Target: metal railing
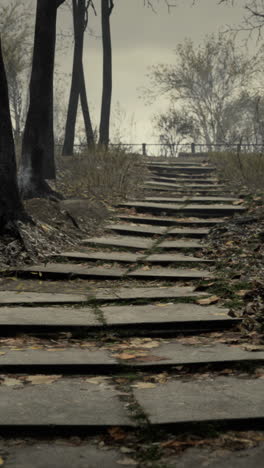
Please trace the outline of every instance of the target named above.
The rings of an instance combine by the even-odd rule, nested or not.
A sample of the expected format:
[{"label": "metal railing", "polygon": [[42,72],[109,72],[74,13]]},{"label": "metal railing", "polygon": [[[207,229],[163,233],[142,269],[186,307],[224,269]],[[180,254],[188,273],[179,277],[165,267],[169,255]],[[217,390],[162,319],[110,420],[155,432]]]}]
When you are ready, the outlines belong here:
[{"label": "metal railing", "polygon": [[[184,155],[195,155],[204,154],[210,152],[223,152],[264,153],[264,144],[242,144],[238,143],[230,144],[226,144],[222,143],[218,144],[193,143],[177,144],[146,143],[129,143],[109,144],[109,149],[121,150],[134,153],[141,154],[144,156],[169,157],[176,157],[184,153]],[[87,151],[87,145],[83,144],[74,145],[74,154],[77,155]],[[61,153],[63,145],[56,145],[59,154]]]}]

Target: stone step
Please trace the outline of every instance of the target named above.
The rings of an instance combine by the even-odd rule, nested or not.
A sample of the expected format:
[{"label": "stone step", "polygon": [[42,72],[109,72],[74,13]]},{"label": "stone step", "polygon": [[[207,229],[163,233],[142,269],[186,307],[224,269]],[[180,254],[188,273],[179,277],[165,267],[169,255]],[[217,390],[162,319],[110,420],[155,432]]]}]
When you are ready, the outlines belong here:
[{"label": "stone step", "polygon": [[185,237],[201,238],[209,234],[209,229],[186,229],[188,228],[183,229],[175,228],[169,231],[168,232],[168,228],[152,225],[154,226],[123,224],[111,224],[106,226],[106,229],[111,230],[118,233],[127,234],[125,233],[136,235],[143,235],[147,236],[160,235],[170,235],[168,236],[175,235]]},{"label": "stone step", "polygon": [[92,251],[86,250],[88,251],[81,251],[63,252],[60,254],[54,256],[56,257],[63,258],[67,258],[82,261],[94,261],[108,262],[131,263],[136,263],[140,261],[144,256],[138,254],[126,252],[116,252]]},{"label": "stone step", "polygon": [[212,273],[208,271],[204,270],[184,269],[164,268],[158,267],[160,268],[151,267],[153,268],[146,267],[142,267],[144,268],[139,268],[127,274],[126,273],[126,277],[133,278],[137,278],[159,280],[172,280],[176,281],[179,280],[183,280],[212,279],[213,277]]},{"label": "stone step", "polygon": [[96,267],[92,267],[81,264],[67,263],[48,263],[46,264],[35,265],[29,266],[17,267],[15,271],[11,269],[7,271],[11,273],[15,273],[18,277],[25,276],[32,276],[36,277],[36,275],[44,279],[47,278],[69,277],[74,278],[100,278],[119,279],[123,277],[126,270],[119,268],[107,268],[100,266]]},{"label": "stone step", "polygon": [[220,204],[229,203],[238,203],[240,200],[236,198],[232,197],[221,197],[209,196],[205,197],[197,196],[191,196],[187,197],[181,197],[177,198],[173,197],[145,197],[143,201],[159,203],[184,203],[188,202],[193,204],[194,203],[222,203]]},{"label": "stone step", "polygon": [[0,365],[0,373],[60,373],[69,374],[94,373],[107,374],[113,372],[123,372],[127,366],[134,369],[143,370],[154,369],[159,371],[168,369],[174,366],[194,366],[215,365],[225,367],[229,365],[241,363],[262,364],[264,360],[264,352],[253,352],[247,351],[242,347],[234,347],[223,344],[209,345],[189,345],[177,343],[177,339],[171,340],[155,340],[143,341],[140,337],[143,345],[126,349],[124,344],[125,351],[112,349],[102,349],[98,348],[84,349],[70,347],[66,349],[52,348],[34,350],[30,349],[13,350],[1,348]]},{"label": "stone step", "polygon": [[143,410],[147,415],[151,425],[175,425],[197,423],[237,423],[244,424],[254,422],[256,423],[264,420],[264,413],[263,396],[264,384],[263,379],[257,378],[235,377],[226,377],[222,376],[211,378],[192,378],[185,381],[179,378],[170,380],[165,384],[158,384],[155,388],[139,389],[134,389],[134,394],[137,401]]},{"label": "stone step", "polygon": [[42,376],[44,383],[30,384],[30,378],[25,377],[25,384],[22,379],[12,377],[12,387],[4,382],[0,387],[0,428],[4,431],[7,427],[13,431],[24,429],[41,429],[45,431],[74,428],[90,428],[116,426],[135,426],[123,404],[120,400],[118,392],[110,382],[100,385],[89,383],[89,378],[79,377],[59,378],[52,383],[45,383],[45,378],[49,381],[46,376]]},{"label": "stone step", "polygon": [[169,241],[163,241],[157,245],[159,249],[170,250],[181,250],[179,249],[188,250],[196,250],[201,249],[205,246],[199,242],[186,240],[173,240]]},{"label": "stone step", "polygon": [[75,446],[69,441],[69,446],[65,441],[59,441],[53,440],[48,442],[40,439],[40,440],[19,445],[9,444],[8,441],[0,440],[0,452],[4,454],[4,464],[5,468],[15,467],[18,468],[46,468],[47,464],[47,460],[49,460],[49,468],[116,468],[122,466],[126,468],[131,468],[131,462],[132,458],[129,458],[118,449],[107,449],[97,447],[91,443],[86,442],[85,445],[79,445]]},{"label": "stone step", "polygon": [[109,224],[104,227],[108,230],[110,230],[119,233],[125,234],[126,233],[131,233],[134,235],[144,235],[148,236],[159,235],[165,235],[167,229],[166,227],[154,226],[142,226],[138,225],[122,224]]},{"label": "stone step", "polygon": [[81,242],[82,245],[102,246],[109,247],[125,248],[135,250],[147,250],[151,248],[153,244],[153,240],[145,238],[134,237],[130,236],[106,236],[102,237],[95,237],[84,239]]},{"label": "stone step", "polygon": [[168,166],[164,166],[158,167],[153,166],[149,169],[153,172],[157,174],[169,173],[173,174],[178,173],[186,174],[185,173],[194,175],[199,174],[210,174],[215,171],[215,168],[211,166],[201,166],[187,165],[189,166],[181,165],[177,165],[177,167]]},{"label": "stone step", "polygon": [[178,218],[168,217],[158,216],[160,217],[137,215],[117,214],[118,218],[125,221],[143,224],[148,224],[170,226],[201,226],[206,227],[224,223],[225,221],[224,219],[214,218],[206,218],[204,219],[187,217],[189,218]]},{"label": "stone step", "polygon": [[151,180],[144,182],[144,185],[149,186],[153,186],[162,188],[163,187],[171,189],[189,190],[193,189],[198,190],[202,190],[202,189],[210,191],[210,190],[214,190],[214,191],[218,190],[219,192],[223,191],[226,187],[223,185],[215,185],[207,183],[189,183],[185,181],[185,182],[181,183],[177,182],[177,179],[175,179],[175,182],[167,182],[163,181]]},{"label": "stone step", "polygon": [[138,211],[144,212],[159,213],[184,214],[189,216],[204,217],[211,217],[232,215],[236,213],[241,213],[245,211],[244,207],[234,205],[208,204],[200,205],[191,203],[186,205],[182,204],[145,202],[140,202],[133,201],[129,202],[124,202],[117,205],[122,208],[134,208]]},{"label": "stone step", "polygon": [[188,181],[192,181],[196,180],[197,181],[198,179],[206,181],[212,179],[216,181],[217,179],[214,177],[209,173],[203,173],[205,172],[199,173],[191,173],[180,171],[174,171],[162,170],[162,172],[158,172],[154,171],[151,172],[151,177],[158,177],[158,178],[162,177],[176,179],[187,179]]},{"label": "stone step", "polygon": [[171,254],[154,254],[144,257],[144,262],[146,263],[159,264],[177,264],[177,263],[181,264],[200,263],[210,264],[215,263],[211,260],[208,260],[204,258],[190,256],[179,254],[173,254],[169,253]]},{"label": "stone step", "polygon": [[[17,291],[0,291],[0,306],[11,305],[32,305],[38,305],[45,306],[48,304],[87,304],[95,301],[100,302],[106,302],[111,301],[115,302],[131,300],[132,301],[144,300],[145,301],[179,299],[190,299],[207,295],[197,291],[192,287],[149,287],[139,288],[123,287],[119,288],[105,289],[107,288],[87,289],[87,294],[67,294],[43,292],[44,293]],[[0,307],[0,312],[4,308]]]},{"label": "stone step", "polygon": [[217,178],[207,177],[203,179],[201,177],[196,179],[195,178],[191,178],[191,180],[189,177],[183,178],[175,177],[177,178],[170,177],[166,177],[154,175],[152,175],[150,180],[154,181],[164,183],[168,182],[170,186],[171,182],[174,186],[175,184],[183,186],[186,184],[189,185],[197,184],[198,185],[203,185],[211,187],[213,186],[216,187],[224,187],[224,185],[220,184],[219,183]]},{"label": "stone step", "polygon": [[175,304],[150,305],[134,306],[108,306],[100,308],[104,316],[105,323],[109,326],[127,328],[133,328],[137,330],[141,327],[151,330],[158,329],[159,334],[164,330],[178,332],[187,330],[191,331],[221,329],[229,328],[236,324],[240,323],[239,319],[228,317],[228,310],[213,306],[204,307],[194,304],[179,303]]}]

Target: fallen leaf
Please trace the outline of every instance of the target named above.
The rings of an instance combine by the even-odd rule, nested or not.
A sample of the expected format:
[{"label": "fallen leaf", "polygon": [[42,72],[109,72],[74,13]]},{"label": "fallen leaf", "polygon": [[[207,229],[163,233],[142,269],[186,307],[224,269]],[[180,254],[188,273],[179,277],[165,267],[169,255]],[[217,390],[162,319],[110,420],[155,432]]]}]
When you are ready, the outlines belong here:
[{"label": "fallen leaf", "polygon": [[119,427],[112,427],[108,429],[108,432],[112,438],[113,439],[116,441],[118,441],[123,440],[127,438],[127,434]]},{"label": "fallen leaf", "polygon": [[21,381],[17,379],[13,378],[8,378],[8,377],[4,379],[2,383],[4,384],[2,385],[11,386],[9,387],[15,386],[19,386],[23,385]]},{"label": "fallen leaf", "polygon": [[135,466],[139,464],[134,460],[130,458],[125,458],[121,460],[119,460],[118,459],[117,464],[122,465],[128,465]]},{"label": "fallen leaf", "polygon": [[240,290],[235,293],[235,294],[240,297],[244,297],[249,291],[250,290]]},{"label": "fallen leaf", "polygon": [[244,200],[240,199],[241,200],[237,200],[233,202],[233,205],[239,205],[244,203]]},{"label": "fallen leaf", "polygon": [[247,351],[257,352],[260,351],[264,351],[264,345],[254,345],[248,344],[242,347]]},{"label": "fallen leaf", "polygon": [[141,346],[141,347],[151,349],[151,348],[155,348],[160,346],[160,342],[156,341],[152,340],[154,341],[150,341],[146,343],[143,343]]},{"label": "fallen leaf", "polygon": [[0,352],[0,356],[5,355],[7,353],[5,352]]},{"label": "fallen leaf", "polygon": [[103,377],[92,377],[85,379],[86,382],[96,385],[104,384],[108,384],[109,380],[109,377],[105,377],[101,376]]},{"label": "fallen leaf", "polygon": [[139,357],[147,356],[147,354],[145,353],[130,354],[126,353],[122,353],[120,354],[115,354],[115,358],[116,357],[120,359],[125,360],[135,359]]},{"label": "fallen leaf", "polygon": [[220,299],[220,297],[216,296],[210,296],[210,297],[202,299],[198,299],[196,302],[197,304],[204,305],[208,305],[218,302]]},{"label": "fallen leaf", "polygon": [[151,268],[148,266],[144,266],[142,269],[142,271],[149,271]]},{"label": "fallen leaf", "polygon": [[4,465],[4,460],[0,455],[0,466]]},{"label": "fallen leaf", "polygon": [[39,374],[41,375],[36,375],[28,376],[26,377],[26,381],[27,381],[34,385],[47,384],[51,384],[58,380],[63,376],[61,375],[45,375]]},{"label": "fallen leaf", "polygon": [[137,388],[141,389],[145,389],[154,388],[156,387],[156,384],[149,382],[140,382],[134,385],[131,386]]}]

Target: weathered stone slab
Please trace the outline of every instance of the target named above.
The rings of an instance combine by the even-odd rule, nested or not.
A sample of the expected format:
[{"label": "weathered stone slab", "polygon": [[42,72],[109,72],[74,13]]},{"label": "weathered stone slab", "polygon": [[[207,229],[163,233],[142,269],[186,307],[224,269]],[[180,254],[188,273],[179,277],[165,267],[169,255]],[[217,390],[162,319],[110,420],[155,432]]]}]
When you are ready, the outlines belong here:
[{"label": "weathered stone slab", "polygon": [[264,446],[263,442],[260,446],[252,447],[248,449],[231,451],[226,448],[213,450],[212,448],[191,448],[185,451],[180,455],[166,458],[161,461],[161,465],[163,464],[168,468],[192,468],[202,467],[211,468],[263,468],[264,450]]},{"label": "weathered stone slab", "polygon": [[0,307],[0,326],[18,327],[29,326],[57,327],[64,326],[76,326],[96,327],[100,326],[100,323],[94,314],[93,309],[86,307],[81,308],[43,307]]},{"label": "weathered stone slab", "polygon": [[118,218],[123,220],[137,223],[146,224],[154,224],[168,226],[212,226],[223,223],[226,220],[217,218],[207,218],[203,219],[199,218],[180,218],[166,217],[158,216],[160,217],[150,216],[134,215],[130,215],[118,214]]},{"label": "weathered stone slab", "polygon": [[55,382],[48,384],[44,384],[20,386],[18,381],[18,386],[0,386],[0,427],[10,426],[16,428],[35,426],[48,429],[51,424],[53,428],[60,427],[70,427],[83,426],[87,427],[106,426],[129,426],[133,425],[118,397],[116,390],[110,384],[106,385],[94,385],[88,382],[86,378],[74,378],[62,378]]},{"label": "weathered stone slab", "polygon": [[184,324],[190,323],[194,324],[213,323],[218,321],[222,322],[227,321],[234,323],[238,322],[237,318],[234,320],[227,315],[228,310],[219,308],[215,306],[204,307],[194,304],[180,303],[176,304],[149,305],[135,306],[131,305],[127,306],[112,306],[102,307],[101,309],[108,325],[128,325],[151,324],[175,324],[179,323]]},{"label": "weathered stone slab", "polygon": [[19,275],[28,274],[39,274],[42,276],[48,277],[67,276],[97,278],[95,277],[112,278],[120,278],[124,275],[124,271],[120,268],[114,268],[92,267],[80,264],[60,263],[47,263],[49,264],[44,264],[21,267],[16,267],[15,273]]},{"label": "weathered stone slab", "polygon": [[218,184],[218,179],[210,177],[202,178],[200,177],[196,179],[197,178],[191,178],[191,181],[189,177],[182,178],[176,177],[175,178],[171,177],[158,176],[153,174],[151,178],[155,181],[159,182],[164,182],[182,184],[202,184],[209,185],[213,184],[218,187],[223,187],[223,185],[222,184]]},{"label": "weathered stone slab", "polygon": [[200,270],[188,269],[160,268],[155,268],[145,269],[140,268],[135,270],[127,274],[126,276],[134,278],[150,279],[164,280],[162,279],[181,280],[185,279],[188,280],[197,279],[214,278],[211,272],[204,270],[205,271]]},{"label": "weathered stone slab", "polygon": [[[23,366],[30,370],[31,366],[35,370],[43,371],[43,368],[47,368],[50,370],[57,367],[60,371],[64,370],[65,371],[73,366],[77,366],[74,373],[78,373],[86,368],[91,371],[91,367],[96,368],[95,371],[103,367],[110,366],[112,367],[117,365],[117,361],[104,350],[96,350],[76,349],[72,348],[66,349],[51,349],[37,350],[27,349],[19,351],[1,349],[0,362],[0,368],[1,372],[10,372],[14,367],[17,372],[23,372]],[[75,370],[71,369],[71,373]]]},{"label": "weathered stone slab", "polygon": [[84,245],[94,245],[110,247],[115,247],[133,249],[137,250],[144,249],[142,250],[149,249],[152,245],[152,240],[141,238],[129,236],[121,236],[117,237],[109,236],[98,238],[88,238],[83,240],[82,243]]},{"label": "weathered stone slab", "polygon": [[229,203],[236,202],[240,201],[238,199],[233,197],[211,196],[204,197],[198,196],[191,196],[189,197],[182,197],[178,198],[172,197],[146,197],[145,200],[157,203],[184,203],[189,201],[191,203],[208,203],[206,202],[215,203]]},{"label": "weathered stone slab", "polygon": [[122,233],[130,233],[134,235],[143,235],[147,236],[160,235],[164,234],[166,232],[166,228],[165,227],[155,226],[135,226],[127,224],[111,224],[106,226],[106,229]]},{"label": "weathered stone slab", "polygon": [[179,235],[183,237],[190,237],[197,238],[201,238],[208,235],[210,231],[209,229],[201,228],[192,229],[190,228],[174,228],[170,230],[167,233],[168,236],[176,235],[178,236]]},{"label": "weathered stone slab", "polygon": [[71,294],[49,293],[26,292],[18,291],[0,291],[0,305],[3,304],[60,304],[83,303],[89,301],[89,294],[85,295],[81,294]]},{"label": "weathered stone slab", "polygon": [[125,460],[131,459],[131,456],[124,455],[118,451],[100,449],[93,445],[88,444],[76,446],[66,445],[66,443],[61,443],[52,441],[49,444],[39,441],[33,445],[22,446],[16,445],[8,446],[5,442],[0,442],[0,453],[4,452],[4,468],[47,468],[47,459],[49,468],[117,468],[121,466],[131,468],[131,462],[127,464]]},{"label": "weathered stone slab", "polygon": [[145,258],[145,262],[149,263],[158,264],[168,264],[173,263],[171,264],[178,263],[184,264],[197,263],[213,263],[213,261],[202,258],[184,255],[178,254],[153,254],[146,257]]},{"label": "weathered stone slab", "polygon": [[[199,292],[195,291],[193,287],[177,287],[162,287],[130,288],[120,288],[115,290],[116,299],[132,300],[143,299],[155,300],[156,299],[166,299],[194,297],[200,296],[204,296],[206,294]],[[96,298],[98,297],[96,294]]]},{"label": "weathered stone slab", "polygon": [[214,204],[203,204],[205,205],[193,204],[158,203],[150,202],[140,202],[132,201],[130,202],[125,202],[118,205],[121,207],[134,208],[140,211],[161,213],[165,212],[186,214],[200,216],[198,215],[207,216],[217,216],[232,215],[232,214],[245,211],[245,208],[241,206],[224,204],[226,205]]},{"label": "weathered stone slab", "polygon": [[252,352],[246,351],[241,348],[228,346],[223,344],[209,345],[190,345],[180,344],[175,341],[168,343],[161,343],[161,345],[152,349],[145,356],[136,357],[135,360],[130,360],[126,363],[132,366],[136,364],[141,367],[146,367],[156,365],[164,366],[169,365],[188,365],[221,364],[225,365],[226,364],[248,362],[264,362],[264,352]]},{"label": "weathered stone slab", "polygon": [[70,252],[63,252],[56,256],[60,257],[73,259],[78,260],[96,261],[128,263],[135,263],[139,261],[142,257],[142,255],[138,255],[133,253],[123,252],[119,252],[89,251],[85,252],[74,251]]},{"label": "weathered stone slab", "polygon": [[192,379],[188,381],[173,380],[155,388],[135,390],[134,393],[137,400],[140,405],[147,414],[151,424],[173,424],[186,423],[236,421],[243,420],[259,420],[264,418],[263,392],[264,388],[264,384],[263,379],[256,379],[228,377],[216,377],[212,379]]},{"label": "weathered stone slab", "polygon": [[177,240],[173,241],[163,241],[157,246],[162,249],[168,249],[166,250],[172,249],[176,249],[174,250],[181,249],[202,249],[203,247],[203,245],[198,242],[194,241],[184,240]]}]

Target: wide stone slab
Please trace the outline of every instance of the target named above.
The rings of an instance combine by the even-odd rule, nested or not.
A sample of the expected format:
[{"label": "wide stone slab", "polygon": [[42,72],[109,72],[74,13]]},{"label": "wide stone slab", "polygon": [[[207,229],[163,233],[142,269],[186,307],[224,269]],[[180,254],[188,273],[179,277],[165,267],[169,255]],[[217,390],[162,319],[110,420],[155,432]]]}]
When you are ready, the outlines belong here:
[{"label": "wide stone slab", "polygon": [[[183,452],[182,454],[166,458],[162,462],[166,468],[195,468],[199,467],[214,468],[263,468],[264,450],[264,445],[262,442],[261,445],[256,447],[252,447],[248,449],[238,449],[235,446],[233,451],[226,448],[213,450],[212,448],[191,448]],[[239,443],[239,438],[237,442]]]},{"label": "wide stone slab", "polygon": [[89,294],[86,295],[82,294],[71,294],[49,293],[45,293],[14,291],[0,291],[0,305],[11,304],[62,304],[81,303],[86,303],[89,299]]},{"label": "wide stone slab", "polygon": [[192,229],[190,228],[174,228],[170,230],[167,233],[168,236],[173,236],[171,235],[178,236],[187,237],[200,238],[204,237],[208,235],[210,231],[209,229],[201,228]]},{"label": "wide stone slab", "polygon": [[228,316],[228,310],[219,308],[215,306],[204,307],[194,304],[179,303],[177,304],[148,305],[136,306],[131,305],[127,306],[112,306],[102,307],[101,310],[108,325],[125,325],[154,324],[186,324],[201,325],[219,322],[239,323],[237,319],[235,320]]},{"label": "wide stone slab", "polygon": [[148,201],[159,203],[183,203],[187,202],[194,203],[229,203],[236,202],[240,201],[236,198],[232,197],[226,197],[218,196],[220,197],[212,196],[203,197],[199,196],[192,196],[188,197],[181,197],[177,198],[173,197],[145,197],[145,200]]},{"label": "wide stone slab", "polygon": [[29,274],[36,275],[43,277],[53,277],[64,276],[90,278],[95,278],[99,277],[108,278],[122,278],[125,271],[120,268],[111,268],[95,267],[91,267],[84,265],[80,264],[60,263],[47,263],[49,264],[44,264],[21,267],[17,267],[15,271],[17,275]]},{"label": "wide stone slab", "polygon": [[101,325],[100,321],[97,318],[92,308],[84,307],[71,308],[53,307],[0,307],[0,326],[5,327],[37,327],[69,327],[73,326],[97,327]]},{"label": "wide stone slab", "polygon": [[109,236],[97,238],[90,238],[84,239],[81,243],[84,245],[95,245],[108,247],[129,248],[127,249],[143,250],[151,248],[153,242],[152,240],[135,237],[129,236],[121,236],[117,237]]},{"label": "wide stone slab", "polygon": [[130,233],[134,235],[144,235],[148,236],[159,235],[165,234],[166,230],[166,228],[165,227],[155,226],[140,226],[125,224],[111,224],[106,226],[106,229],[120,233]]},{"label": "wide stone slab", "polygon": [[15,369],[18,372],[25,372],[25,368],[29,373],[32,368],[36,371],[42,372],[44,367],[45,368],[52,372],[54,368],[58,368],[58,372],[63,371],[65,372],[70,371],[77,374],[86,369],[90,371],[94,368],[94,372],[97,372],[103,368],[111,366],[111,369],[117,366],[117,360],[112,357],[104,350],[96,350],[76,349],[72,348],[66,349],[55,349],[37,350],[27,349],[18,351],[1,348],[0,359],[0,368],[1,372],[10,372]]},{"label": "wide stone slab", "polygon": [[118,218],[122,220],[143,224],[152,224],[168,226],[212,226],[223,223],[226,220],[217,218],[207,218],[203,219],[199,218],[183,218],[165,217],[161,216],[157,217],[153,216],[130,215],[118,214]]},{"label": "wide stone slab", "polygon": [[153,254],[146,257],[145,258],[145,262],[147,263],[160,264],[174,264],[178,263],[182,264],[199,263],[213,263],[213,261],[202,258],[184,255],[178,254]]},{"label": "wide stone slab", "polygon": [[184,381],[179,379],[170,381],[163,385],[159,385],[155,388],[143,389],[134,390],[135,397],[143,410],[147,415],[151,424],[170,424],[212,422],[227,422],[243,420],[256,421],[263,420],[264,416],[263,394],[264,388],[264,384],[263,379],[226,377],[215,377],[211,379],[208,378]]},{"label": "wide stone slab", "polygon": [[[198,292],[192,287],[157,287],[135,288],[128,288],[130,287],[123,288],[119,288],[115,289],[110,297],[112,298],[114,292],[116,300],[120,299],[125,300],[135,300],[144,299],[153,300],[157,299],[190,298],[194,298],[198,296],[204,296],[205,293]],[[107,294],[103,293],[105,294],[101,294],[101,299],[107,299]],[[96,292],[96,299],[99,299],[99,294]]]},{"label": "wide stone slab", "polygon": [[73,251],[71,252],[64,252],[55,256],[66,258],[78,260],[111,262],[134,263],[138,262],[142,257],[142,255],[138,255],[133,253],[123,252],[119,252],[89,251],[85,252],[81,251]]},{"label": "wide stone slab", "polygon": [[174,250],[181,249],[192,249],[190,250],[197,249],[202,249],[203,245],[198,242],[189,240],[175,240],[171,241],[162,241],[162,242],[158,244],[158,248],[169,250],[176,249]]},{"label": "wide stone slab", "polygon": [[252,352],[246,351],[241,348],[228,346],[223,344],[209,345],[187,345],[174,342],[163,343],[158,347],[149,350],[144,357],[144,355],[136,357],[127,361],[127,364],[132,366],[136,365],[140,367],[159,366],[194,365],[217,364],[227,365],[234,363],[256,362],[260,363],[264,362],[264,352]]},{"label": "wide stone slab", "polygon": [[49,468],[117,468],[121,466],[131,468],[131,456],[124,455],[118,451],[100,449],[93,445],[88,444],[76,446],[66,445],[66,443],[62,443],[52,441],[49,444],[39,441],[33,445],[22,446],[16,445],[8,446],[5,442],[0,442],[0,453],[4,453],[4,468],[47,468],[47,459]]},{"label": "wide stone slab", "polygon": [[196,204],[182,204],[168,203],[140,202],[132,201],[130,202],[125,202],[118,205],[121,207],[134,208],[140,211],[152,212],[161,213],[165,212],[186,214],[191,215],[201,215],[205,217],[208,216],[216,216],[231,215],[235,213],[244,212],[245,208],[241,206],[224,204],[225,205],[217,204],[206,204],[202,205]]},{"label": "wide stone slab", "polygon": [[19,380],[17,385],[10,386],[0,385],[0,428],[11,427],[14,429],[18,428],[35,427],[48,429],[52,425],[53,429],[57,427],[67,428],[82,427],[131,426],[133,425],[122,404],[119,399],[117,392],[112,385],[95,385],[89,382],[84,378],[69,378],[62,378],[55,382],[47,384],[29,385],[19,385]]},{"label": "wide stone slab", "polygon": [[187,280],[211,278],[213,277],[212,273],[208,271],[204,270],[185,269],[163,268],[150,268],[148,269],[144,268],[141,268],[134,270],[126,275],[127,277],[147,279],[151,278],[152,279],[163,280],[167,279],[176,280],[181,280],[185,279]]},{"label": "wide stone slab", "polygon": [[209,185],[213,184],[217,187],[222,187],[224,186],[218,183],[218,179],[209,177],[204,178],[204,179],[200,177],[196,179],[195,178],[191,178],[191,182],[189,177],[184,178],[175,177],[177,178],[158,176],[153,174],[151,178],[151,180],[159,182],[164,182],[180,184],[198,184]]}]

